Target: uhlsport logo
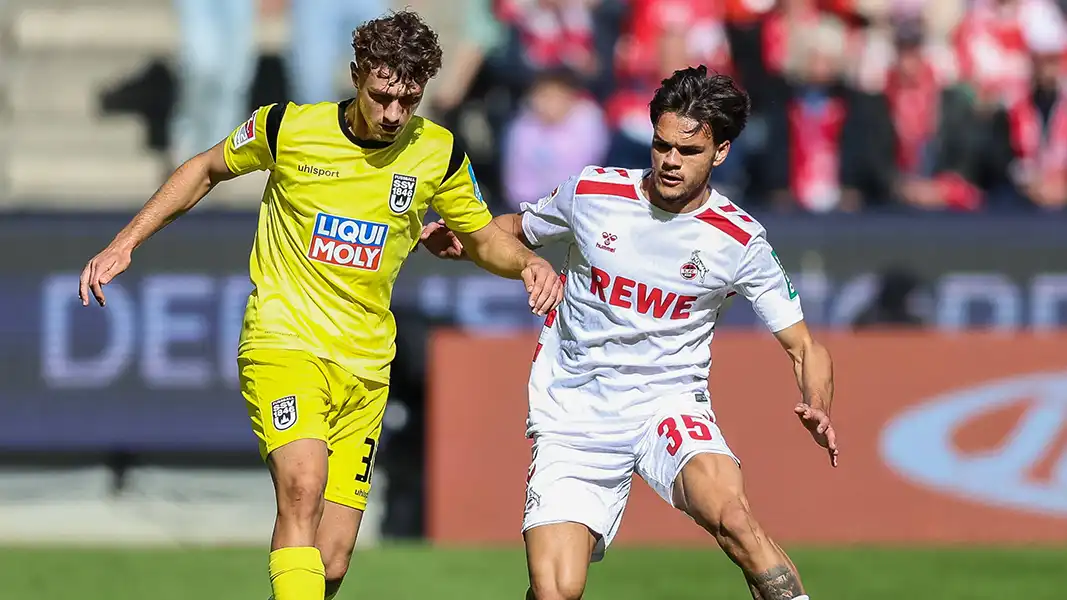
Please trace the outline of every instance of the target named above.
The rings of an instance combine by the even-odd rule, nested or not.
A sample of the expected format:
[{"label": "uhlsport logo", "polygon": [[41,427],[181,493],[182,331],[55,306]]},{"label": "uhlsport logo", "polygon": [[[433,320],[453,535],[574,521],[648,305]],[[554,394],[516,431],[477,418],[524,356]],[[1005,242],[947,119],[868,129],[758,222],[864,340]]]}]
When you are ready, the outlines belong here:
[{"label": "uhlsport logo", "polygon": [[340,174],[338,170],[334,169],[326,169],[313,165],[301,164],[297,167],[299,171],[305,173],[319,177],[340,178]]},{"label": "uhlsport logo", "polygon": [[936,397],[900,415],[887,425],[880,440],[880,450],[883,460],[900,475],[918,485],[976,502],[1031,512],[1067,517],[1067,372],[1014,377]]},{"label": "uhlsport logo", "polygon": [[389,228],[387,224],[365,221],[323,213],[319,213],[316,218],[308,252],[308,257],[313,260],[324,263],[372,271],[378,271]]}]

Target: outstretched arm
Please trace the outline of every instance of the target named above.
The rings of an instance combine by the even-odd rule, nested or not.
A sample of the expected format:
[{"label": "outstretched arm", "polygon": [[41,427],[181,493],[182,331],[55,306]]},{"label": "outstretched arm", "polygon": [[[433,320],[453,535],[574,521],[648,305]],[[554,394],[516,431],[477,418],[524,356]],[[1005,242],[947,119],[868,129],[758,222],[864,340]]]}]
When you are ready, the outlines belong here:
[{"label": "outstretched arm", "polygon": [[827,349],[813,338],[804,322],[801,321],[774,334],[791,359],[797,383],[802,395],[802,401],[795,406],[794,410],[806,428],[810,431],[816,442],[828,450],[832,466],[837,466],[838,452],[835,433],[830,418],[834,387],[832,359]]},{"label": "outstretched arm", "polygon": [[506,278],[523,280],[530,295],[529,304],[535,314],[544,315],[554,309],[562,299],[563,285],[550,263],[533,252],[521,229],[521,215],[505,215],[495,218],[482,228],[469,233],[452,232],[442,220],[424,226],[420,241],[431,253],[440,258],[459,260],[470,260],[487,271]]},{"label": "outstretched arm", "polygon": [[[497,216],[492,219],[493,224],[528,248],[533,249],[552,242],[563,242],[572,240],[571,222],[573,218],[574,193],[579,177],[572,177],[536,203],[523,203],[519,213],[511,213]],[[443,220],[425,225],[419,240],[434,256],[447,259],[468,259],[461,242]]]},{"label": "outstretched arm", "polygon": [[[420,242],[430,253],[439,258],[453,260],[471,260],[471,256],[465,251],[465,246],[457,235],[450,230],[442,219],[425,225],[420,236]],[[494,217],[491,224],[496,226],[506,234],[516,239],[527,248],[532,249],[536,247],[529,242],[522,230],[522,214],[511,213]]]},{"label": "outstretched arm", "polygon": [[168,224],[192,208],[212,190],[214,186],[221,182],[235,177],[226,164],[224,156],[225,140],[207,150],[193,157],[177,168],[166,181],[150,198],[129,224],[117,234],[114,244],[134,249]]},{"label": "outstretched arm", "polygon": [[563,289],[562,283],[550,263],[533,252],[529,243],[522,231],[521,215],[509,214],[496,217],[481,229],[468,233],[452,232],[442,220],[425,225],[419,242],[437,257],[456,260],[469,260],[493,274],[512,279],[523,279],[530,296],[530,306],[535,314],[544,315],[556,307],[562,298]]},{"label": "outstretched arm", "polygon": [[256,170],[272,169],[276,162],[278,133],[287,107],[275,104],[256,110],[249,119],[239,126],[225,139],[206,151],[194,156],[179,167],[148,201],[127,226],[123,228],[106,248],[89,261],[80,277],[79,294],[83,305],[88,305],[90,293],[102,307],[106,302],[101,288],[129,267],[133,250],[172,221],[191,209],[220,182]]},{"label": "outstretched arm", "polygon": [[79,293],[83,306],[88,306],[91,294],[101,306],[105,306],[105,296],[101,288],[129,266],[133,251],[162,228],[195,206],[218,183],[236,176],[227,168],[224,155],[225,140],[210,149],[193,157],[177,168],[134,217],[114,238],[106,248],[88,262],[81,275]]},{"label": "outstretched arm", "polygon": [[488,225],[474,232],[454,234],[462,250],[462,257],[472,261],[480,267],[494,274],[511,279],[518,279],[521,271],[529,265],[531,261],[543,260],[529,248],[521,234],[521,225],[518,234],[510,227],[509,220],[501,217],[495,217]]}]

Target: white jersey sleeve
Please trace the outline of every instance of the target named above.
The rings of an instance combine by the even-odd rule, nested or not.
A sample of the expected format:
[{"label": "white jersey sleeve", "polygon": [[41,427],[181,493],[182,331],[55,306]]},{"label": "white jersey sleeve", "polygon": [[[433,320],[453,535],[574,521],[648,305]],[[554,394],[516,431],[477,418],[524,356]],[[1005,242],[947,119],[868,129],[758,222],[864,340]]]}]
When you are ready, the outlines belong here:
[{"label": "white jersey sleeve", "polygon": [[799,297],[778,257],[763,235],[757,235],[750,241],[738,266],[733,288],[750,302],[756,314],[772,332],[778,332],[803,320],[803,314]]},{"label": "white jersey sleeve", "polygon": [[520,203],[523,233],[532,246],[542,246],[548,243],[573,241],[572,225],[573,221],[573,207],[575,190],[579,177],[571,177],[549,195],[542,198],[536,203]]}]

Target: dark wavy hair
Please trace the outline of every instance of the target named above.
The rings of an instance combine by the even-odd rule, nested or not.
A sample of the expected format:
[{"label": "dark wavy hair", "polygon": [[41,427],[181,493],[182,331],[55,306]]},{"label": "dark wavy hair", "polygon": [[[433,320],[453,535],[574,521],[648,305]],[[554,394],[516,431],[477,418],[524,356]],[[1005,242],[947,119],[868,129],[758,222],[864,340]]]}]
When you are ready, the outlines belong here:
[{"label": "dark wavy hair", "polygon": [[663,80],[650,105],[650,119],[654,126],[663,114],[672,113],[695,120],[700,126],[709,128],[716,143],[736,140],[744,128],[751,110],[749,95],[739,88],[731,77],[719,74],[709,74],[705,65],[677,70],[668,78]]},{"label": "dark wavy hair", "polygon": [[352,45],[355,55],[355,62],[359,73],[363,75],[384,67],[389,70],[394,78],[406,82],[411,82],[423,86],[439,72],[442,61],[442,54],[437,35],[416,12],[405,10],[365,22],[354,31]]}]

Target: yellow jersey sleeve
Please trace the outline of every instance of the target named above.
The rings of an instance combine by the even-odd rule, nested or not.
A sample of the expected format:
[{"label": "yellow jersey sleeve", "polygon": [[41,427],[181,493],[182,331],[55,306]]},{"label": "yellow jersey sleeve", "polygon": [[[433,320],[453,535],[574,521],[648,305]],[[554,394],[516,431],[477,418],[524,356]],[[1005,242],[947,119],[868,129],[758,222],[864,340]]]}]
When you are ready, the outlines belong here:
[{"label": "yellow jersey sleeve", "polygon": [[273,104],[257,108],[247,121],[235,129],[227,139],[224,148],[225,162],[232,174],[239,175],[260,170],[273,169],[276,161],[278,133],[286,109],[285,105]]},{"label": "yellow jersey sleeve", "polygon": [[469,159],[457,143],[453,141],[450,159],[445,175],[432,201],[434,210],[443,218],[449,228],[460,233],[469,233],[485,227],[492,219],[492,215],[485,204]]}]

